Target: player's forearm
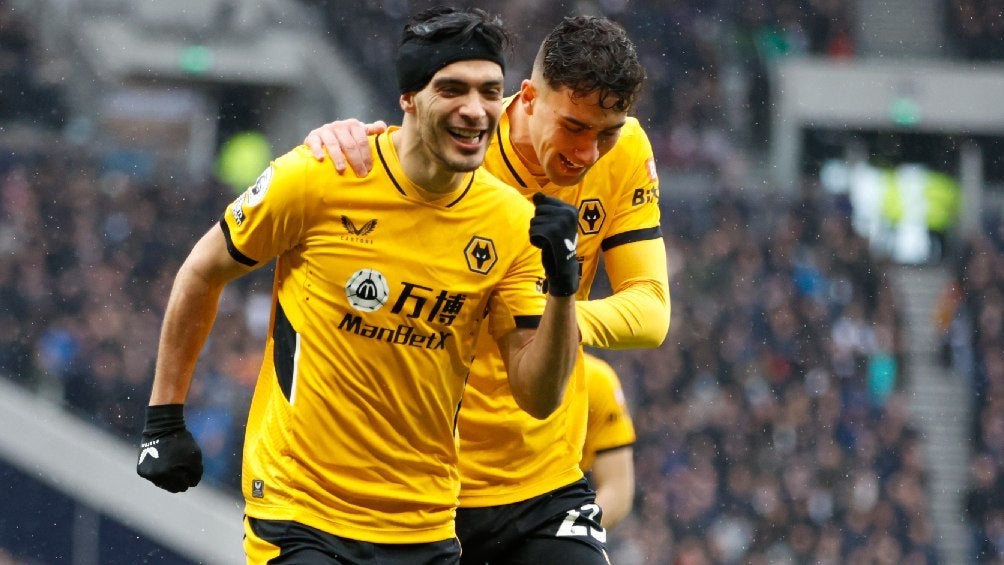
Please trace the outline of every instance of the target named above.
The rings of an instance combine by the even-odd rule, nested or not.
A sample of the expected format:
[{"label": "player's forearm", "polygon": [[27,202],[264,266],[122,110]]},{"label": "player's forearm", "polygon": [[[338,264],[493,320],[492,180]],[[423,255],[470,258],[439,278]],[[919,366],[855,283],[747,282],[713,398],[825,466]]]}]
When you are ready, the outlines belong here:
[{"label": "player's forearm", "polygon": [[635,241],[614,247],[604,252],[605,268],[613,290],[612,295],[603,299],[580,302],[578,306],[578,320],[584,345],[608,349],[645,348],[658,347],[666,337],[670,321],[670,296],[665,242],[660,238]]},{"label": "player's forearm", "polygon": [[170,296],[161,330],[153,385],[149,405],[172,404],[181,404],[185,401],[197,360],[215,320],[219,298],[225,283],[208,279],[186,262],[177,275]]},{"label": "player's forearm", "polygon": [[608,528],[612,527],[622,520],[632,510],[635,491],[634,467],[633,462],[633,448],[626,446],[625,447],[598,454],[591,469],[592,481],[596,489],[596,502],[603,509],[602,521],[603,527]]},{"label": "player's forearm", "polygon": [[515,399],[521,408],[536,418],[545,418],[560,406],[568,382],[575,365],[579,347],[578,331],[576,320],[574,296],[562,297],[547,296],[548,303],[533,339],[523,346],[516,356],[515,362],[510,364],[510,385]]},{"label": "player's forearm", "polygon": [[580,301],[577,308],[578,325],[582,334],[582,345],[607,349],[652,348],[660,346],[668,331],[670,320],[670,305],[668,285],[658,280],[636,280],[628,283],[612,295],[603,299]]},{"label": "player's forearm", "polygon": [[611,528],[624,519],[630,512],[633,506],[631,497],[624,493],[610,488],[598,489],[596,493],[596,503],[602,508],[603,512],[601,520],[601,525],[605,528]]}]

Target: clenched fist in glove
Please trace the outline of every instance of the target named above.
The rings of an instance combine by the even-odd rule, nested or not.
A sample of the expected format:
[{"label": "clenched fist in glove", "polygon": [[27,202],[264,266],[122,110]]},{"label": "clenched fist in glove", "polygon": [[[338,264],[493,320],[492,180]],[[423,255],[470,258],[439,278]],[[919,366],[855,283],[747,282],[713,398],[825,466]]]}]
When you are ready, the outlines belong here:
[{"label": "clenched fist in glove", "polygon": [[157,486],[170,492],[183,492],[199,483],[203,473],[202,452],[185,425],[182,404],[147,406],[146,418],[137,466],[137,473],[152,482]]},{"label": "clenched fist in glove", "polygon": [[574,295],[579,287],[579,266],[576,256],[578,236],[578,210],[573,206],[558,199],[539,192],[532,197],[536,212],[530,223],[530,242],[542,250],[542,260],[547,279],[547,290],[551,295],[562,297]]}]

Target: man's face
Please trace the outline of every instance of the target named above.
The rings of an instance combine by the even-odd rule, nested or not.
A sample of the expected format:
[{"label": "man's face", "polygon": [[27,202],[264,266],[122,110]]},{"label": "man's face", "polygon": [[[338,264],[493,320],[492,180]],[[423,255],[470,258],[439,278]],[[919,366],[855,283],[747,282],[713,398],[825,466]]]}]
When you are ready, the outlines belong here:
[{"label": "man's face", "polygon": [[419,135],[424,145],[434,158],[452,172],[465,172],[474,170],[481,165],[502,110],[504,79],[501,67],[496,63],[485,60],[466,60],[447,65],[437,72],[426,87],[415,94],[414,103]]},{"label": "man's face", "polygon": [[572,91],[563,87],[557,90],[550,89],[543,80],[524,81],[523,92],[529,87],[533,92],[533,101],[528,110],[530,137],[539,163],[550,181],[559,186],[567,186],[577,184],[591,167],[616,144],[627,116],[627,112],[601,108],[598,92],[579,98],[573,97]]}]

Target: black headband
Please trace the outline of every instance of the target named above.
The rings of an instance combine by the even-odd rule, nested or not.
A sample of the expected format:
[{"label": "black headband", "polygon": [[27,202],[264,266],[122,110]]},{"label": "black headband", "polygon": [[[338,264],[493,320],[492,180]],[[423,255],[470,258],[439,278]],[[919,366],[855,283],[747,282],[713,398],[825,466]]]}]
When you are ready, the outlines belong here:
[{"label": "black headband", "polygon": [[402,94],[422,90],[438,70],[452,63],[465,60],[486,60],[494,62],[505,68],[503,51],[500,46],[489,41],[480,33],[474,33],[466,37],[460,36],[451,38],[447,41],[430,41],[423,38],[415,37],[404,42],[399,48],[397,56],[396,66],[399,89]]}]

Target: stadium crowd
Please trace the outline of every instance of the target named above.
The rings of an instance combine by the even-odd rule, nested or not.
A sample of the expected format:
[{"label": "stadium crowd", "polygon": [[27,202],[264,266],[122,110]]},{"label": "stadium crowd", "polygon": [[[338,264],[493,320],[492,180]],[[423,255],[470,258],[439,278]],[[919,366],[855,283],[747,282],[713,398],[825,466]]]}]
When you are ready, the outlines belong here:
[{"label": "stadium crowd", "polygon": [[[597,352],[618,368],[635,420],[638,494],[633,514],[610,535],[615,562],[741,563],[936,563],[934,533],[927,513],[926,476],[919,435],[908,422],[897,305],[887,283],[886,266],[850,228],[848,205],[807,187],[798,199],[739,197],[730,189],[699,197],[662,193],[663,221],[672,280],[673,322],[663,347],[647,351]],[[138,439],[170,278],[197,237],[214,224],[233,192],[213,179],[181,182],[166,171],[140,178],[119,169],[103,155],[50,135],[61,110],[51,95],[18,95],[16,85],[33,84],[28,29],[5,9],[0,14],[0,79],[4,127],[0,169],[0,374],[65,405],[70,411],[132,443]],[[726,170],[743,145],[763,140],[767,107],[764,68],[770,57],[801,52],[851,57],[854,49],[846,3],[823,0],[740,2],[602,0],[600,10],[624,23],[644,53],[651,80],[639,108],[664,170],[699,168]],[[967,500],[979,563],[1004,557],[1004,352],[1004,223],[996,221],[960,255],[945,317],[946,357],[960,374],[972,375],[975,407],[973,484]],[[270,276],[266,269],[229,288],[221,302],[221,315],[197,370],[185,416],[205,453],[207,482],[237,491],[243,425],[268,322]],[[389,68],[379,44],[394,34],[358,35],[377,29],[396,29],[415,5],[390,1],[379,8],[370,3],[328,10],[332,36],[367,65]],[[509,76],[524,77],[538,39],[568,8],[560,3],[507,2],[506,21],[524,37]],[[1004,43],[966,25],[971,0],[954,0],[945,25],[978,57]],[[723,98],[726,61],[741,67],[747,99],[734,117]],[[14,135],[14,122],[35,124],[39,132]]]},{"label": "stadium crowd", "polygon": [[867,243],[852,231],[843,202],[809,197],[794,201],[746,201],[723,194],[702,202],[664,202],[673,277],[674,315],[668,341],[658,350],[616,355],[639,430],[636,454],[639,494],[632,522],[615,532],[621,552],[655,556],[669,547],[687,563],[937,563],[924,488],[926,479],[917,432],[909,425],[902,385],[899,320],[883,262],[870,256]]},{"label": "stadium crowd", "polygon": [[979,235],[968,240],[952,264],[953,278],[941,297],[937,325],[942,331],[944,360],[958,377],[967,379],[973,391],[972,425],[973,453],[971,464],[971,486],[965,496],[964,505],[973,528],[973,542],[976,561],[980,563],[998,563],[1004,556],[1004,351],[1000,345],[1004,342],[1004,219],[999,214],[987,219],[984,230]]}]

